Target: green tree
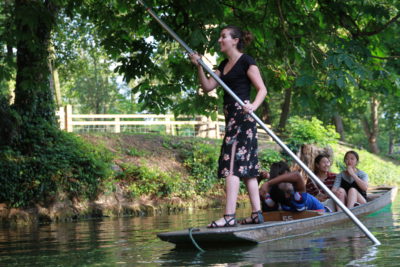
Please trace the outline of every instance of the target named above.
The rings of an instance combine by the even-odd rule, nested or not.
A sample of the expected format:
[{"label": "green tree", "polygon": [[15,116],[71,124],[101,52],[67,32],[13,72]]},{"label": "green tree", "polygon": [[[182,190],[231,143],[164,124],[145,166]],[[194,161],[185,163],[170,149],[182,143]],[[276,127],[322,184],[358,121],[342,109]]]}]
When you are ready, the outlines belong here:
[{"label": "green tree", "polygon": [[[12,37],[1,35],[0,44],[10,46],[9,51],[16,50],[16,58],[10,54],[6,62],[10,70],[5,71],[6,75],[0,77],[3,81],[12,78],[13,67],[12,62],[16,59],[15,95],[14,101],[11,106],[7,96],[0,98],[0,114],[2,118],[0,122],[0,182],[3,187],[0,193],[0,202],[6,202],[14,206],[26,206],[38,201],[46,202],[54,200],[57,192],[61,191],[66,192],[70,198],[79,197],[93,198],[96,194],[100,179],[106,177],[108,167],[101,155],[97,154],[96,149],[89,147],[76,138],[59,130],[55,118],[55,110],[54,99],[50,85],[50,74],[49,61],[51,42],[51,33],[57,24],[57,13],[66,1],[35,1],[16,0],[8,3],[11,7],[7,9],[6,19],[0,21],[3,30],[5,24],[9,23],[7,30]],[[2,3],[2,8],[6,5]]]}]

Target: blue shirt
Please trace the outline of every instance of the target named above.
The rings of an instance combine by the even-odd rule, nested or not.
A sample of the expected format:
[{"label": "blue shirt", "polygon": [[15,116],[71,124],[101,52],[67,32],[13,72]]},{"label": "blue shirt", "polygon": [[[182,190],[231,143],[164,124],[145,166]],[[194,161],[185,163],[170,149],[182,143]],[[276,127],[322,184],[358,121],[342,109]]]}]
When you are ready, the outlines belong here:
[{"label": "blue shirt", "polygon": [[282,209],[286,211],[296,211],[315,210],[325,210],[325,208],[321,202],[313,196],[310,194],[305,192],[301,193],[296,192],[290,196],[290,206],[285,205],[281,205]]}]

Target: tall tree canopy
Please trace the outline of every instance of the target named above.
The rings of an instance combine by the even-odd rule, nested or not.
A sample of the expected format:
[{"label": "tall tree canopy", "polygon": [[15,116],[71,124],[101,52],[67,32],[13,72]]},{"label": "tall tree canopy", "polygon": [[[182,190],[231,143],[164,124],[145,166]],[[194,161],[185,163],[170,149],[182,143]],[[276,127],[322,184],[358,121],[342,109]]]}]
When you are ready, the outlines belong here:
[{"label": "tall tree canopy", "polygon": [[[235,24],[254,33],[255,41],[246,51],[256,58],[269,89],[268,99],[258,111],[263,119],[277,128],[284,129],[293,108],[298,115],[315,116],[327,123],[334,122],[343,139],[355,141],[354,135],[345,132],[363,131],[373,151],[378,152],[377,141],[380,117],[391,115],[391,105],[385,103],[388,96],[398,97],[400,84],[398,64],[400,53],[395,36],[399,35],[400,2],[394,0],[372,1],[307,0],[303,1],[257,0],[239,1],[186,0],[180,1],[153,0],[146,3],[195,50],[201,53],[219,54],[217,39],[221,27],[227,24]],[[3,92],[16,73],[15,101],[12,109],[25,120],[35,120],[54,121],[52,113],[54,109],[52,91],[48,89],[48,48],[50,44],[54,46],[58,67],[77,55],[79,41],[102,47],[109,58],[117,63],[116,72],[132,85],[132,94],[136,94],[144,110],[160,113],[171,111],[176,113],[207,114],[218,109],[221,99],[199,94],[195,70],[179,47],[136,1],[71,1],[67,0],[47,1],[16,1],[3,1],[0,5],[3,14],[0,18],[1,71],[0,76]],[[386,124],[380,130],[393,132],[392,136],[397,136],[398,126]],[[72,24],[83,26],[79,31],[73,29]]]}]

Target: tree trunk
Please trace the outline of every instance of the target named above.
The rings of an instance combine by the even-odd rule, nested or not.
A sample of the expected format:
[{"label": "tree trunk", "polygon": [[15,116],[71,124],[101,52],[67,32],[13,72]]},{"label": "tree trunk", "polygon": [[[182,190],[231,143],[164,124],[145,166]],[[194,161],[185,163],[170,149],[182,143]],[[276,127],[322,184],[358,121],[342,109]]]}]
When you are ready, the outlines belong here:
[{"label": "tree trunk", "polygon": [[343,123],[341,116],[337,113],[333,116],[334,125],[335,123],[336,132],[340,134],[340,139],[341,141],[345,141],[345,137]]},{"label": "tree trunk", "polygon": [[364,118],[362,121],[364,130],[367,136],[371,152],[375,154],[379,154],[379,148],[377,143],[379,124],[378,110],[379,106],[379,102],[375,97],[371,97],[371,111],[370,124],[367,118]]},{"label": "tree trunk", "polygon": [[[322,148],[315,145],[311,145],[307,144],[308,145],[303,145],[297,155],[302,162],[313,172],[315,168],[314,163],[315,158],[320,154],[323,154],[328,156],[331,162],[335,161],[334,160],[334,156],[332,148],[328,147],[326,147]],[[297,170],[301,172],[303,177],[308,178],[308,176],[302,168],[301,168],[296,162],[293,167],[293,170]]]},{"label": "tree trunk", "polygon": [[394,146],[394,139],[393,134],[391,131],[389,134],[389,141],[388,154],[391,155],[393,154]]},{"label": "tree trunk", "polygon": [[285,90],[285,96],[284,101],[282,105],[282,112],[280,118],[279,125],[278,127],[279,131],[283,131],[285,129],[287,120],[289,116],[290,110],[291,97],[292,93],[292,88],[290,87]]},{"label": "tree trunk", "polygon": [[270,124],[272,123],[271,116],[271,111],[269,103],[266,101],[264,101],[261,105],[260,111],[261,109],[261,114],[260,119],[266,124],[272,125]]},{"label": "tree trunk", "polygon": [[49,49],[50,53],[50,56],[48,61],[50,72],[50,78],[49,76],[50,83],[50,87],[52,91],[57,107],[58,108],[62,106],[61,97],[60,83],[59,81],[58,70],[55,66],[55,50],[54,46],[51,45]]},{"label": "tree trunk", "polygon": [[26,149],[29,151],[34,148],[35,144],[32,144],[32,137],[45,138],[49,126],[57,128],[55,117],[55,108],[49,81],[50,72],[48,62],[49,55],[50,33],[55,22],[56,10],[51,1],[38,1],[16,0],[15,5],[16,43],[17,41],[17,71],[16,76],[15,99],[13,107],[21,117],[20,140],[22,150]]}]

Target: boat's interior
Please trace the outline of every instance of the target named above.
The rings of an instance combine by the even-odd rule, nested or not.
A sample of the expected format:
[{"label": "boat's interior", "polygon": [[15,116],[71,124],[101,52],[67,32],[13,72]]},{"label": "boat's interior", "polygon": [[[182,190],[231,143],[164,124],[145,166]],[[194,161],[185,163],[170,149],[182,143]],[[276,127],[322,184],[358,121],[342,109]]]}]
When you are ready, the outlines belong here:
[{"label": "boat's interior", "polygon": [[264,219],[264,221],[288,221],[301,219],[313,217],[322,215],[324,214],[323,212],[313,211],[303,211],[299,212],[283,211],[271,211],[269,212],[265,212],[263,213]]},{"label": "boat's interior", "polygon": [[[276,211],[264,212],[263,214],[265,222],[266,221],[286,221],[295,220],[314,217],[316,216],[320,216],[325,214],[327,213],[317,211],[313,211],[309,210],[309,211],[296,212],[284,211]],[[367,201],[369,202],[377,198],[387,191],[387,190],[391,188],[383,187],[377,187],[373,188],[369,188],[368,190]]]}]

